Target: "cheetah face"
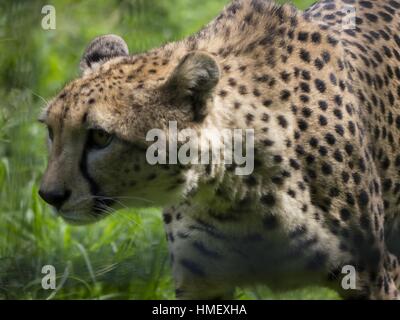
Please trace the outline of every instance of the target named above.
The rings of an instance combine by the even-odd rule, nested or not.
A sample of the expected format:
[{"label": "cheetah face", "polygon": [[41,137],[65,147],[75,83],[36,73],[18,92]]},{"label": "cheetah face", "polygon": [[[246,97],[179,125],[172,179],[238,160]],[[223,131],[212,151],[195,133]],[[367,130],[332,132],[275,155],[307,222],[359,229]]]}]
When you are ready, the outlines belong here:
[{"label": "cheetah face", "polygon": [[147,148],[155,142],[146,141],[146,136],[149,131],[156,128],[166,131],[169,121],[177,121],[178,125],[191,123],[197,127],[206,116],[205,111],[208,107],[210,92],[218,82],[219,72],[217,64],[212,57],[204,53],[192,53],[165,64],[157,70],[148,69],[147,56],[129,56],[126,44],[118,36],[104,36],[95,39],[89,46],[81,62],[82,77],[72,82],[46,107],[39,120],[47,125],[49,133],[48,143],[49,155],[48,167],[43,177],[39,194],[44,200],[55,208],[66,221],[72,224],[85,224],[95,222],[121,207],[131,207],[164,206],[179,200],[188,184],[188,170],[179,165],[170,165],[166,164],[150,165],[146,156]]},{"label": "cheetah face", "polygon": [[146,151],[144,147],[125,141],[114,134],[99,128],[90,126],[80,130],[68,130],[64,128],[63,132],[49,122],[49,142],[50,158],[47,170],[43,178],[40,194],[44,200],[53,206],[66,221],[75,224],[85,224],[99,220],[119,208],[130,207],[161,206],[178,197],[184,184],[183,174],[179,167],[159,166],[150,166],[146,159]]}]

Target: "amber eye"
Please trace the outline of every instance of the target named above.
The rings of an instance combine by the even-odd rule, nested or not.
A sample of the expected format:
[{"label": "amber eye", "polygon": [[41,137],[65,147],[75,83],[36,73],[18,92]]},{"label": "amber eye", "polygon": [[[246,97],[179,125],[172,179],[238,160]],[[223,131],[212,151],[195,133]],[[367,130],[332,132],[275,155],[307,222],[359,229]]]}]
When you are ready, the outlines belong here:
[{"label": "amber eye", "polygon": [[110,144],[113,139],[113,135],[110,134],[103,130],[99,129],[95,129],[90,131],[90,144],[95,148],[101,149],[105,148]]}]

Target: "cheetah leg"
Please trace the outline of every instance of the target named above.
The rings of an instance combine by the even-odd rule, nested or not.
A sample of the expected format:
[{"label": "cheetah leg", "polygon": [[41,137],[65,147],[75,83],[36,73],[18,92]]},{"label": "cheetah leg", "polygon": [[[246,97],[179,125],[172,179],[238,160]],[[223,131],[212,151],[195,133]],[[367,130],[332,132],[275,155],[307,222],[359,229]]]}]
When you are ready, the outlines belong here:
[{"label": "cheetah leg", "polygon": [[400,295],[398,287],[398,266],[396,263],[396,268],[392,268],[391,263],[397,262],[397,258],[389,254],[387,254],[384,262],[380,269],[378,273],[363,272],[360,281],[363,293],[366,299],[373,300],[400,300]]},{"label": "cheetah leg", "polygon": [[377,279],[376,282],[372,284],[373,286],[369,299],[376,300],[400,300],[400,297],[398,289],[396,284],[393,278],[390,273],[390,272],[385,271],[387,272],[383,272]]},{"label": "cheetah leg", "polygon": [[393,279],[395,285],[399,290],[400,288],[400,266],[398,258],[394,255],[389,253],[386,258],[385,264],[388,270],[390,270],[390,274]]},{"label": "cheetah leg", "polygon": [[218,300],[233,299],[234,295],[234,285],[230,285],[225,273],[229,268],[229,263],[227,258],[221,249],[221,242],[224,240],[217,236],[221,234],[216,230],[210,230],[211,227],[184,214],[185,206],[168,209],[164,211],[164,220],[172,266],[173,275],[175,283],[176,293],[176,298],[183,300],[191,299],[208,300]]},{"label": "cheetah leg", "polygon": [[177,286],[176,293],[176,298],[179,300],[230,300],[234,299],[234,290],[225,290],[221,289],[219,290],[210,286],[206,286],[202,285],[196,286],[192,284],[191,286],[185,285],[181,285],[181,287]]},{"label": "cheetah leg", "polygon": [[176,291],[176,298],[180,300],[232,300],[234,297],[234,287],[229,285],[226,280],[215,276],[215,266],[213,266],[213,261],[209,261],[209,263],[203,259],[196,259],[197,257],[193,255],[180,254],[178,249],[174,254],[175,256],[174,262],[172,267]]}]

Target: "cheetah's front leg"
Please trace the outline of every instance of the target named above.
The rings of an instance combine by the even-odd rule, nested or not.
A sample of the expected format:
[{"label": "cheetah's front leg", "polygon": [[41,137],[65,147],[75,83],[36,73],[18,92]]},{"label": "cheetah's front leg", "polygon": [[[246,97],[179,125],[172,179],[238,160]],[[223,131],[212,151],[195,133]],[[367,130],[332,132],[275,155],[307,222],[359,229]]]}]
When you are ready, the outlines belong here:
[{"label": "cheetah's front leg", "polygon": [[221,245],[219,237],[216,230],[212,230],[209,226],[202,224],[194,219],[182,215],[179,209],[169,209],[164,211],[164,219],[176,291],[176,295],[177,299],[185,300],[189,299],[202,300],[222,300],[233,299],[234,295],[234,285],[230,285],[226,277],[225,272],[227,267],[222,250],[220,250]]}]

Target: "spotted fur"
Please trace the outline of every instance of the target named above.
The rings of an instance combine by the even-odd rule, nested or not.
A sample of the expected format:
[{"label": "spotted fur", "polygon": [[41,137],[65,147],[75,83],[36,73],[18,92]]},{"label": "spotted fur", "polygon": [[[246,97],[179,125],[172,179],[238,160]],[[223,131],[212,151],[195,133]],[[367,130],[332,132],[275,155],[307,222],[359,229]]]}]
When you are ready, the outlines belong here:
[{"label": "spotted fur", "polygon": [[[65,87],[44,112],[42,119],[53,131],[50,162],[42,184],[43,189],[64,189],[70,193],[59,205],[60,212],[67,220],[80,223],[94,221],[103,216],[109,205],[117,205],[123,195],[134,199],[130,206],[159,205],[166,208],[163,213],[178,298],[230,298],[236,287],[264,283],[278,290],[313,284],[330,286],[347,298],[398,299],[400,242],[399,218],[400,200],[400,66],[400,1],[356,0],[323,0],[302,13],[289,5],[279,6],[267,0],[235,0],[213,21],[198,33],[188,38],[139,55],[129,56],[121,38],[98,38],[88,49],[81,63],[84,75]],[[199,132],[208,128],[253,128],[255,132],[255,171],[249,176],[235,176],[235,165],[148,165],[145,159],[146,132],[153,128],[167,129],[168,121],[178,121],[178,128],[191,128]],[[88,144],[88,129],[100,128],[117,137],[105,150],[92,150]],[[342,269],[346,265],[353,265],[357,272],[356,290],[341,289]],[[349,6],[355,9],[355,17],[348,11]],[[349,19],[355,23],[354,29],[348,26]]]}]

